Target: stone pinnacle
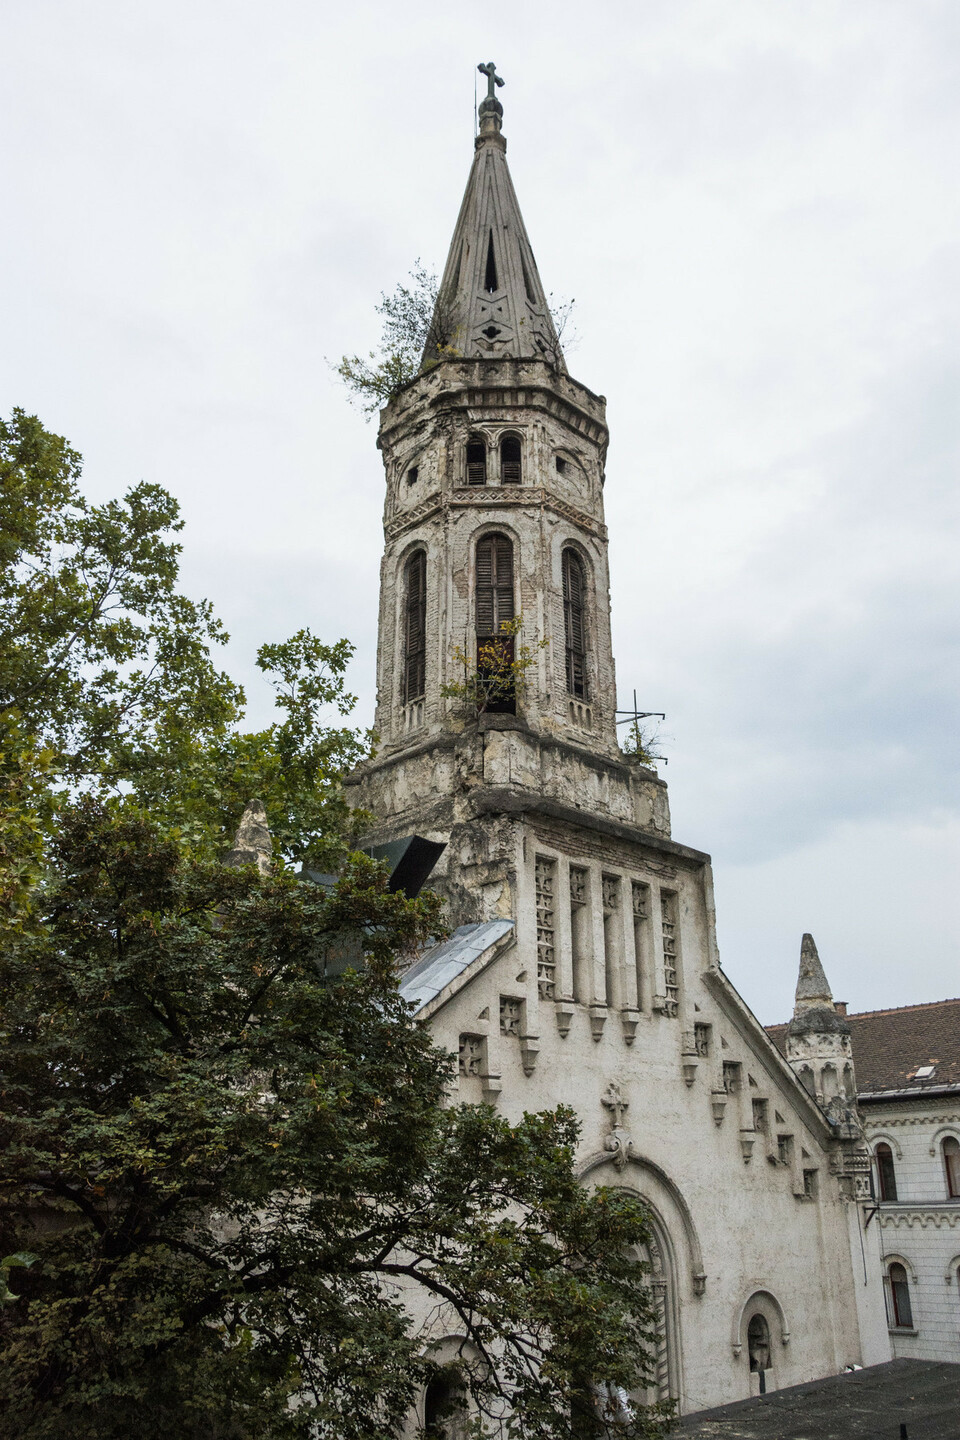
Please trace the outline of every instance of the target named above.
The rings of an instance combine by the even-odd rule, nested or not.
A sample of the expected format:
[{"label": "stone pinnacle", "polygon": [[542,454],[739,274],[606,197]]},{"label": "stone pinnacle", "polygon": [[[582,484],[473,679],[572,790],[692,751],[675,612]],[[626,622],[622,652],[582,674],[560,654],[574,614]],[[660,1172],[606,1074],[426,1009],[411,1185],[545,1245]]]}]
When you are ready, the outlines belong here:
[{"label": "stone pinnacle", "polygon": [[817,1008],[832,1008],[833,1002],[832,993],[820,960],[815,942],[811,934],[805,933],[802,938],[798,983],[796,990],[794,1015],[797,1016],[806,1011]]},{"label": "stone pinnacle", "polygon": [[261,800],[253,799],[246,806],[236,833],[233,847],[225,858],[224,863],[230,866],[256,865],[262,875],[268,874],[271,868],[272,842],[268,828],[265,808]]}]

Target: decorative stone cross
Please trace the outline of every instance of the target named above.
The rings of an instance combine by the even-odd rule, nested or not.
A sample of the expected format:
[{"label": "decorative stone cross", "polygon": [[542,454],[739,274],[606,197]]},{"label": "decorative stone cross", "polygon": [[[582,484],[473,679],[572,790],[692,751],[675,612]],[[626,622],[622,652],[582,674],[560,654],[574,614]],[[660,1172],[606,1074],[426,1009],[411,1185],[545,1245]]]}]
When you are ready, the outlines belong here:
[{"label": "decorative stone cross", "polygon": [[616,1081],[611,1081],[601,1098],[602,1105],[611,1111],[611,1130],[604,1140],[604,1149],[612,1153],[613,1162],[619,1170],[624,1168],[633,1150],[632,1140],[629,1134],[623,1127],[624,1112],[629,1106],[629,1102],[624,1099],[620,1086]]},{"label": "decorative stone cross", "polygon": [[486,76],[488,81],[488,86],[487,99],[495,99],[495,86],[502,87],[506,82],[496,74],[496,69],[495,62],[488,62],[485,64],[478,64],[478,71]]},{"label": "decorative stone cross", "polygon": [[629,1107],[629,1102],[623,1099],[622,1093],[619,1084],[612,1080],[601,1098],[601,1103],[612,1112],[613,1130],[621,1128],[625,1110]]}]

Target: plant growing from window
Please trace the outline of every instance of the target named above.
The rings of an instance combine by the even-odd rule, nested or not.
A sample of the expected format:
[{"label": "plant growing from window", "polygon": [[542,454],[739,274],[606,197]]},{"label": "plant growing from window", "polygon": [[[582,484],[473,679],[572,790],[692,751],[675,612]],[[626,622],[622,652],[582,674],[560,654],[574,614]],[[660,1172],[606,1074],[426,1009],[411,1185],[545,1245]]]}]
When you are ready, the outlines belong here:
[{"label": "plant growing from window", "polygon": [[462,679],[448,682],[441,686],[441,696],[460,701],[465,712],[480,714],[515,707],[522,699],[528,684],[528,672],[536,662],[537,652],[548,646],[548,638],[537,639],[532,645],[518,643],[523,624],[522,612],[510,619],[501,621],[497,633],[479,638],[475,658],[461,645],[454,646],[453,659],[462,669]]}]

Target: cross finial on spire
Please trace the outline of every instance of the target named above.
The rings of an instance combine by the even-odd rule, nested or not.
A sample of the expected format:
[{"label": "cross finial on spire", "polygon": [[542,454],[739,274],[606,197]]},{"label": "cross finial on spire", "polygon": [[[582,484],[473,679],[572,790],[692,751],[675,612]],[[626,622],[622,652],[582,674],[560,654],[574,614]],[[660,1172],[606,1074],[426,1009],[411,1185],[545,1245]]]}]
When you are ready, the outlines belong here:
[{"label": "cross finial on spire", "polygon": [[491,62],[483,63],[478,64],[478,71],[487,77],[488,85],[487,100],[496,100],[494,86],[502,87],[506,82],[496,74],[496,67],[495,62]]}]

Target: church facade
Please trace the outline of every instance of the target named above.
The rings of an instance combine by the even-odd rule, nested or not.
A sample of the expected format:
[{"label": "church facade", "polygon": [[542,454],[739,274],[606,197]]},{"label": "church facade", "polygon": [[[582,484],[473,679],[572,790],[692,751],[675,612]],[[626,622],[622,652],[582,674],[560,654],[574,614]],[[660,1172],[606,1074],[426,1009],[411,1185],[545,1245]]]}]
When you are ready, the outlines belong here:
[{"label": "church facade", "polygon": [[[452,937],[413,965],[401,987],[439,1044],[460,1056],[455,1099],[494,1104],[509,1117],[565,1103],[581,1118],[583,1184],[624,1186],[645,1198],[656,1236],[648,1257],[663,1319],[657,1390],[687,1412],[890,1357],[874,1227],[864,1230],[870,1163],[855,1121],[824,1106],[794,1072],[724,974],[717,955],[710,857],[672,838],[666,784],[652,768],[618,747],[603,490],[607,435],[604,399],[569,376],[507,167],[500,106],[490,82],[465,195],[439,291],[435,329],[443,357],[408,384],[382,411],[379,440],[386,476],[378,656],[377,757],[353,777],[352,801],[378,816],[373,845],[416,834],[446,846],[429,883],[446,898]],[[425,1343],[452,1357],[459,1336],[424,1316]],[[499,656],[506,681],[483,688]]]}]

